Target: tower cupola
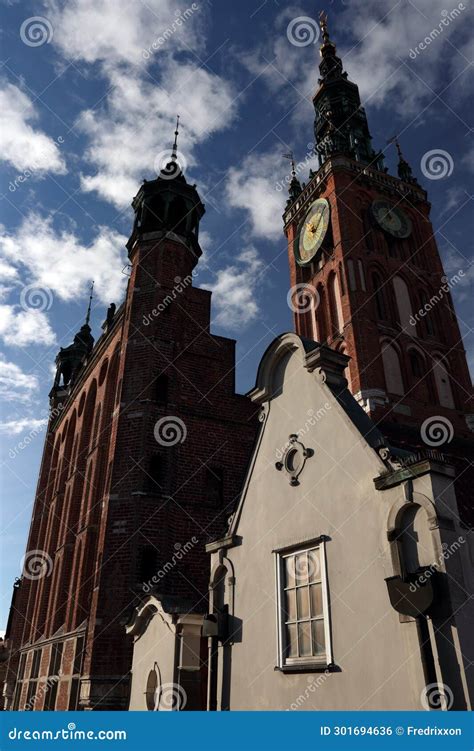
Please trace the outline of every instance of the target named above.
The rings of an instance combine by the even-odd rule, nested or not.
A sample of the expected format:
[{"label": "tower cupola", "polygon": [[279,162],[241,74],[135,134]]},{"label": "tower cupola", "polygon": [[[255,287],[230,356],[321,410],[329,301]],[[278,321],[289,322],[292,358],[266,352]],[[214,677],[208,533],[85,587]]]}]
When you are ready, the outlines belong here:
[{"label": "tower cupola", "polygon": [[178,153],[177,144],[179,121],[178,115],[175,133],[175,137],[169,161],[165,162],[158,175],[154,180],[144,181],[132,202],[135,218],[132,234],[127,245],[129,253],[137,240],[153,238],[152,232],[176,236],[185,242],[195,257],[196,263],[202,253],[198,241],[199,224],[205,210],[195,186],[188,183],[183,173],[184,165]]}]

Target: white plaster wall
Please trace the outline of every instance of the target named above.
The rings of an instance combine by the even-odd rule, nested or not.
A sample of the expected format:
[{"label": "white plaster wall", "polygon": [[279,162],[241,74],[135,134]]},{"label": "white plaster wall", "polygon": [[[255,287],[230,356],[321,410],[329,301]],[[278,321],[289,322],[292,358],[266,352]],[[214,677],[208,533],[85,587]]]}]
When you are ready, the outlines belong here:
[{"label": "white plaster wall", "polygon": [[[365,442],[326,388],[304,369],[299,351],[285,357],[287,363],[278,370],[285,379],[282,392],[271,402],[258,457],[244,505],[238,532],[242,537],[242,545],[228,550],[228,556],[235,567],[235,617],[242,620],[242,640],[232,648],[230,709],[287,709],[303,696],[300,709],[420,709],[420,694],[424,685],[415,622],[400,624],[398,615],[390,605],[384,578],[393,574],[386,533],[389,507],[403,492],[401,488],[380,492],[374,490],[373,479],[383,468],[383,464]],[[341,671],[325,676],[317,673],[289,675],[275,670],[277,650],[274,557],[271,550],[299,541],[305,541],[323,533],[331,538],[326,545],[332,626],[334,661]],[[303,444],[315,450],[315,455],[308,460],[299,486],[291,487],[285,474],[275,469],[276,449],[283,447],[289,435],[306,427]],[[325,412],[314,426],[308,426],[308,410]]]},{"label": "white plaster wall", "polygon": [[175,636],[170,627],[163,619],[160,614],[156,613],[149,624],[144,634],[135,640],[133,658],[130,710],[141,711],[147,710],[145,693],[148,674],[154,667],[156,662],[159,668],[162,684],[172,684],[174,679]]}]

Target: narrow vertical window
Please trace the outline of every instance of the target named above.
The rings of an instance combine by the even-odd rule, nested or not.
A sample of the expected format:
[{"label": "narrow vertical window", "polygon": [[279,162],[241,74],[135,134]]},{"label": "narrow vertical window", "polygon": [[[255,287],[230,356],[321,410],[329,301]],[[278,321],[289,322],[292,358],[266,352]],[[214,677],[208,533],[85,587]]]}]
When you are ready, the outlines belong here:
[{"label": "narrow vertical window", "polygon": [[283,669],[299,667],[326,666],[332,663],[332,653],[330,629],[325,549],[324,540],[315,544],[286,552],[276,551],[277,581],[278,625],[279,648],[278,653],[278,666]]}]

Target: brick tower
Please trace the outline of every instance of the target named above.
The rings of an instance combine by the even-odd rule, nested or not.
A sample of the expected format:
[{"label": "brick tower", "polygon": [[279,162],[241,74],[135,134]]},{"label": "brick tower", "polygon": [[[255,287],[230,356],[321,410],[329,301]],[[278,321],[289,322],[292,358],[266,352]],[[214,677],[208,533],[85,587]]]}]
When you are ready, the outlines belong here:
[{"label": "brick tower", "polygon": [[125,301],[117,310],[110,306],[100,339],[94,344],[88,318],[69,347],[61,350],[57,358],[57,375],[50,395],[51,409],[22,578],[16,582],[7,633],[10,658],[6,689],[9,709],[127,709],[132,644],[123,627],[151,581],[159,581],[160,594],[180,599],[196,612],[205,612],[209,574],[205,543],[223,533],[244,476],[256,429],[251,401],[234,392],[235,341],[210,334],[210,292],[192,286],[201,251],[197,232],[205,209],[194,186],[188,184],[178,165],[175,142],[171,160],[156,179],[144,182],[133,201],[135,223],[128,245],[130,276]]},{"label": "brick tower", "polygon": [[294,168],[284,220],[288,246],[295,330],[302,336],[324,342],[350,357],[346,375],[353,395],[384,431],[392,445],[411,450],[430,447],[452,456],[458,468],[457,495],[465,519],[474,520],[467,493],[472,479],[472,389],[462,340],[450,291],[458,279],[445,276],[429,216],[430,207],[425,190],[418,184],[398,145],[398,178],[387,174],[382,154],[373,150],[366,114],[360,102],[358,87],[349,80],[327,30],[327,19],[323,14],[320,21],[322,36],[319,85],[313,99],[315,111],[315,146],[320,166],[305,186],[300,184]]}]

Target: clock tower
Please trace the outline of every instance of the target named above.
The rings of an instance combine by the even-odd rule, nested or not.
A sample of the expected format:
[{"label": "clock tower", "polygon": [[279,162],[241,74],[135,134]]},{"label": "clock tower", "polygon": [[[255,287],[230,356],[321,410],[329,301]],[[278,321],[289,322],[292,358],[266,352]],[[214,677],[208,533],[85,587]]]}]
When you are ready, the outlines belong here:
[{"label": "clock tower", "polygon": [[300,336],[317,340],[348,356],[346,375],[351,393],[383,431],[392,446],[411,451],[430,447],[454,456],[460,475],[465,475],[466,463],[472,449],[472,388],[463,345],[450,290],[463,276],[463,270],[449,279],[445,274],[430,219],[430,206],[425,189],[418,183],[397,142],[398,176],[390,176],[384,166],[382,154],[373,148],[365,110],[361,105],[357,86],[350,81],[328,32],[326,16],[321,14],[320,78],[313,100],[315,111],[315,149],[319,159],[319,168],[306,185],[300,183],[294,170],[284,217],[285,232],[288,242],[291,288],[288,298],[294,314],[294,328]]}]

